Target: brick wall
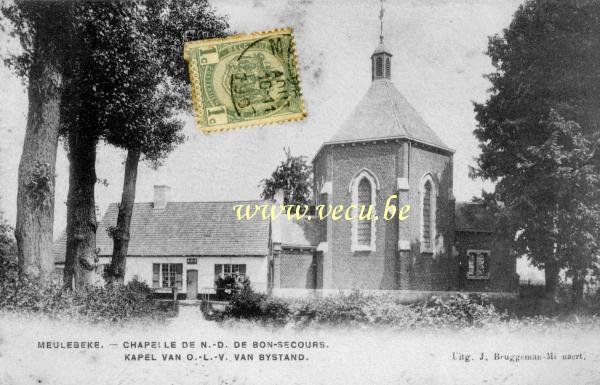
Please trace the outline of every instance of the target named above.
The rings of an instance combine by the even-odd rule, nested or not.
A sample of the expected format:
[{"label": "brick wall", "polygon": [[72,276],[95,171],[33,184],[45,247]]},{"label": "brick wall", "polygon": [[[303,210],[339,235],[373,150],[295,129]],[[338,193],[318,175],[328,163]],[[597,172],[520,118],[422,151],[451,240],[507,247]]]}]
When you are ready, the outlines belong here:
[{"label": "brick wall", "polygon": [[[446,153],[441,153],[430,148],[413,144],[410,149],[409,184],[410,188],[408,192],[410,196],[409,200],[412,208],[408,221],[410,230],[411,257],[409,266],[402,266],[409,269],[409,288],[415,290],[456,290],[458,286],[458,271],[457,262],[452,253],[452,245],[454,241],[454,204],[452,192],[453,184],[453,170],[452,157]],[[421,203],[420,186],[423,176],[428,173],[432,174],[437,186],[436,215],[436,233],[443,238],[443,243],[435,253],[421,253],[420,237],[421,231],[421,216],[420,207]]]},{"label": "brick wall", "polygon": [[[329,250],[333,259],[332,270],[333,288],[392,289],[396,288],[397,221],[385,221],[381,219],[375,222],[375,251],[363,252],[351,252],[351,222],[344,220],[335,221],[331,227],[331,242]],[[353,177],[362,169],[368,169],[377,177],[380,187],[375,199],[375,211],[377,216],[382,217],[386,201],[389,196],[396,193],[397,157],[398,143],[390,142],[374,144],[362,144],[328,147],[326,151],[330,151],[332,170],[330,170],[333,187],[331,202],[335,205],[341,204],[347,207],[352,203],[352,195],[349,189]]]},{"label": "brick wall", "polygon": [[[376,221],[375,240],[375,251],[363,252],[351,252],[351,222],[342,220],[329,222],[328,253],[332,260],[331,267],[332,283],[331,288],[357,288],[391,290],[403,288],[430,290],[453,290],[458,286],[456,261],[452,255],[454,208],[452,192],[452,157],[448,153],[412,144],[409,153],[409,191],[401,194],[409,194],[408,202],[411,206],[408,222],[408,234],[401,238],[410,240],[411,250],[402,257],[398,251],[398,221]],[[352,178],[362,169],[369,169],[377,178],[380,185],[375,204],[377,216],[382,217],[386,201],[390,195],[397,194],[397,178],[402,176],[402,141],[386,141],[326,146],[314,160],[315,181],[332,181],[333,191],[327,202],[336,205],[341,204],[347,206],[353,202],[349,189]],[[430,172],[436,180],[438,189],[436,233],[442,235],[444,245],[436,254],[420,254],[420,198],[419,187],[422,177]]]},{"label": "brick wall", "polygon": [[294,288],[313,289],[315,288],[316,272],[313,255],[313,252],[309,250],[291,250],[283,249],[279,256],[280,259],[279,264],[280,288]]},{"label": "brick wall", "polygon": [[518,276],[516,273],[516,259],[510,255],[509,242],[497,239],[492,233],[476,232],[457,232],[456,235],[455,247],[464,266],[468,266],[467,262],[467,250],[471,249],[480,250],[490,250],[489,271],[489,279],[479,280],[466,279],[466,270],[460,274],[460,290],[469,291],[514,292],[518,290]]},{"label": "brick wall", "polygon": [[[404,232],[399,235],[399,225],[397,220],[390,221],[380,220],[375,223],[375,251],[351,252],[351,222],[343,220],[328,221],[327,250],[316,258],[316,288],[343,289],[355,288],[381,290],[396,290],[400,289],[425,290],[516,291],[515,259],[508,255],[507,243],[495,240],[492,236],[462,234],[456,235],[454,229],[453,167],[452,154],[419,144],[411,143],[407,159],[409,166],[409,190],[400,192],[409,196],[405,199],[411,206]],[[314,160],[315,181],[332,182],[332,194],[327,197],[328,203],[347,206],[352,204],[352,195],[349,189],[352,178],[363,169],[368,169],[377,177],[380,186],[376,200],[376,214],[382,218],[387,197],[397,193],[397,178],[402,176],[402,141],[391,140],[365,143],[325,146]],[[436,215],[436,230],[438,246],[433,253],[422,253],[420,244],[421,220],[420,207],[421,203],[420,186],[423,176],[428,173],[432,174],[437,186]],[[473,281],[459,278],[459,257],[465,255],[467,248],[491,249],[490,279],[486,281]],[[398,252],[398,238],[410,241],[410,251]],[[458,258],[453,251],[453,246],[457,240],[460,247]],[[296,287],[303,287],[304,280]],[[291,271],[306,267],[295,267]],[[291,275],[286,279],[295,280]],[[329,275],[332,283],[327,283]]]}]

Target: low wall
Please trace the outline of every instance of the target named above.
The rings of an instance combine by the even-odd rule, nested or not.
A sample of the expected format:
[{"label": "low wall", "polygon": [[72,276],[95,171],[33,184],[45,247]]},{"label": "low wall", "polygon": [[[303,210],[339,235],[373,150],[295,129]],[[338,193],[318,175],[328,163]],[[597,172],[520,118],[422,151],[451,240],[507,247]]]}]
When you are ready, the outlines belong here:
[{"label": "low wall", "polygon": [[[461,294],[469,294],[475,292],[453,291],[430,291],[408,290],[360,290],[361,293],[375,295],[389,295],[397,299],[402,303],[411,303],[429,299],[434,296],[444,298]],[[289,298],[323,297],[341,294],[349,294],[353,292],[353,289],[298,289],[274,288],[271,294],[276,297]],[[491,299],[496,299],[500,298],[505,299],[517,298],[519,293],[505,292],[477,292],[477,294],[485,295]]]}]

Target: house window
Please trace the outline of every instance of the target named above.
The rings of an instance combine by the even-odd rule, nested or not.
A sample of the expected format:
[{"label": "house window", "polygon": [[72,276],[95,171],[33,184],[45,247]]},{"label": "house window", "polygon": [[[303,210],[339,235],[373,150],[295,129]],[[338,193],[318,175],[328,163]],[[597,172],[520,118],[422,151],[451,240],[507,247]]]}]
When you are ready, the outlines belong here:
[{"label": "house window", "polygon": [[177,287],[178,289],[182,289],[182,278],[183,264],[153,264],[153,288],[166,288]]},{"label": "house window", "polygon": [[433,252],[433,244],[435,237],[436,215],[436,198],[437,196],[435,184],[430,174],[428,174],[422,179],[421,188],[421,252]]},{"label": "house window", "polygon": [[351,251],[375,251],[375,224],[373,219],[376,215],[376,210],[375,206],[376,198],[376,193],[379,188],[379,184],[375,175],[367,169],[363,169],[355,175],[350,184],[350,191],[352,198],[353,211],[352,216],[351,238],[352,240]]},{"label": "house window", "polygon": [[[368,208],[372,201],[371,192],[371,185],[367,178],[362,178],[358,186],[358,210],[366,210],[362,208],[364,207]],[[357,240],[359,245],[370,245],[371,241],[371,226],[372,222],[367,219],[360,219],[359,217],[357,225]]]},{"label": "house window", "polygon": [[377,57],[376,62],[376,77],[381,77],[383,74],[383,62],[382,57]]},{"label": "house window", "polygon": [[468,266],[467,279],[489,279],[489,262],[490,250],[467,250],[468,262]]},{"label": "house window", "polygon": [[215,264],[215,281],[219,277],[223,278],[231,276],[244,277],[246,276],[246,264]]}]

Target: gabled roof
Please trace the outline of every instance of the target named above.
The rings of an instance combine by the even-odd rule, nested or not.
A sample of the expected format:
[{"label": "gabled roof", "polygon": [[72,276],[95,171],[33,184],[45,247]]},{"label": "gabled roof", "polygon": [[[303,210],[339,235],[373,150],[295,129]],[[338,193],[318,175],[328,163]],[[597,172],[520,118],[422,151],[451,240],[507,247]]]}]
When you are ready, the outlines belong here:
[{"label": "gabled roof", "polygon": [[[230,202],[169,202],[165,209],[154,209],[152,203],[135,203],[131,222],[128,255],[135,256],[207,255],[268,255],[270,222],[257,215],[251,220],[238,220],[233,209],[235,205],[269,204],[271,201],[234,201]],[[109,207],[98,227],[96,238],[97,247],[100,251],[100,255],[112,255],[113,241],[107,234],[106,228],[117,224],[118,205],[114,202]],[[65,258],[66,235],[64,231],[54,245],[53,251],[56,262],[63,262]]]},{"label": "gabled roof", "polygon": [[437,135],[420,116],[389,79],[378,79],[373,81],[366,94],[330,141],[323,143],[326,144],[357,142],[371,140],[403,138],[412,140],[445,150],[453,152]]},{"label": "gabled roof", "polygon": [[487,210],[482,204],[473,202],[457,202],[455,206],[455,231],[472,232],[494,232],[494,221],[492,213]]}]

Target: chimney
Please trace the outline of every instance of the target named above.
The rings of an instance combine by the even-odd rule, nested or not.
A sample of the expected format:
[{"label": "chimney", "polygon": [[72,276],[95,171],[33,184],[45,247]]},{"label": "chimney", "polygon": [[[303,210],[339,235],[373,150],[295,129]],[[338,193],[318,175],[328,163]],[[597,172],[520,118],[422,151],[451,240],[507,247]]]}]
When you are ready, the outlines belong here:
[{"label": "chimney", "polygon": [[275,190],[274,198],[273,199],[276,205],[283,205],[284,203],[284,197],[285,197],[284,193],[284,189],[280,188],[279,188]]},{"label": "chimney", "polygon": [[154,185],[154,196],[153,209],[165,209],[168,202],[169,195],[170,191],[170,187],[166,185]]},{"label": "chimney", "polygon": [[[279,250],[282,242],[282,225],[283,227],[281,215],[280,215],[273,219],[272,220],[272,240],[274,249]],[[274,200],[274,204],[276,208],[276,212],[279,212],[280,205],[284,205],[284,190],[280,188],[276,189],[273,200]]]}]

